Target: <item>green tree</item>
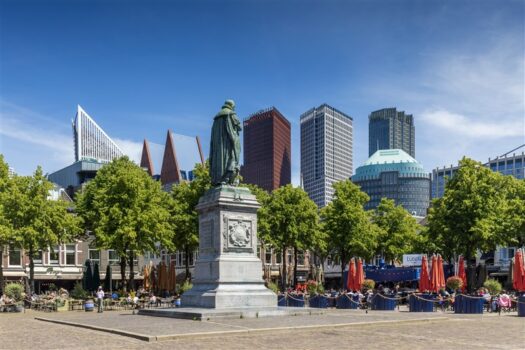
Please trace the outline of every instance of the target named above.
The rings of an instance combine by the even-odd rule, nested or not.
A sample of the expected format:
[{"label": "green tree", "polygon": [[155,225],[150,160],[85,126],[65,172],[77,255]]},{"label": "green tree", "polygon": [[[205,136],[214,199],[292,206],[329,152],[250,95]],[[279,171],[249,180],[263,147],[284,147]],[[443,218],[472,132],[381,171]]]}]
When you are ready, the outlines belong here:
[{"label": "green tree", "polygon": [[497,221],[495,227],[500,231],[500,235],[509,237],[509,244],[515,244],[520,247],[525,246],[525,179],[518,179],[511,176],[500,176],[500,181],[503,181],[502,188],[505,194],[505,201],[503,201],[500,208],[501,210],[501,214],[496,216]]},{"label": "green tree", "polygon": [[198,213],[195,209],[199,200],[211,186],[211,181],[207,162],[205,165],[197,164],[194,170],[195,179],[190,182],[183,182],[173,185],[171,193],[171,198],[169,211],[171,224],[174,229],[173,241],[173,245],[185,253],[185,280],[191,279],[189,267],[189,255],[199,247]]},{"label": "green tree", "polygon": [[341,262],[342,269],[341,274],[341,280],[343,282],[344,268],[352,256],[358,256],[367,259],[371,258],[374,254],[377,242],[378,227],[370,220],[370,216],[364,209],[365,203],[369,201],[369,196],[360,190],[359,186],[355,185],[350,180],[346,180],[333,184],[335,192],[333,201],[321,210],[322,227],[328,238],[328,251],[338,256]]},{"label": "green tree", "polygon": [[402,259],[402,255],[408,253],[413,252],[418,240],[418,225],[415,219],[400,205],[396,206],[394,200],[383,198],[377,208],[373,212],[373,221],[379,228],[377,242],[376,254],[383,256],[386,261],[391,262]]},{"label": "green tree", "polygon": [[4,215],[14,231],[12,244],[24,249],[26,255],[29,259],[29,281],[31,292],[34,292],[34,259],[39,252],[49,249],[59,243],[64,243],[73,240],[82,234],[80,222],[76,216],[68,213],[69,203],[61,200],[54,200],[49,196],[54,185],[45,178],[39,166],[32,176],[15,176],[11,179],[12,184],[9,196],[3,199]]},{"label": "green tree", "polygon": [[[13,232],[12,226],[8,220],[5,214],[4,207],[5,200],[9,199],[11,188],[11,181],[8,174],[8,164],[4,160],[3,154],[0,154],[0,261],[3,257],[4,248],[9,245],[13,239]],[[4,279],[3,272],[2,264],[0,262],[0,295],[3,294],[5,283]]]},{"label": "green tree", "polygon": [[322,245],[324,238],[324,233],[319,228],[319,220],[317,207],[313,201],[309,198],[305,191],[299,188],[295,188],[291,185],[286,185],[272,192],[271,197],[267,205],[264,209],[267,221],[267,227],[263,229],[269,231],[262,235],[266,236],[269,242],[278,247],[282,255],[282,263],[281,288],[285,289],[287,280],[286,259],[286,252],[288,248],[294,249],[294,251],[307,249]]},{"label": "green tree", "polygon": [[160,183],[154,180],[141,168],[126,157],[122,157],[101,168],[94,179],[87,183],[83,191],[77,197],[77,209],[79,214],[85,221],[87,228],[94,234],[97,247],[105,249],[114,249],[120,257],[121,277],[124,282],[125,276],[126,261],[129,266],[129,275],[128,286],[131,290],[134,286],[134,267],[133,263],[135,255],[157,251],[156,243],[160,243],[163,247],[172,248],[172,239],[173,233],[169,218],[168,204],[170,200],[168,194],[162,191]]},{"label": "green tree", "polygon": [[464,157],[459,163],[459,168],[453,178],[448,180],[445,185],[445,192],[443,197],[434,201],[429,211],[428,220],[429,239],[435,243],[438,251],[448,260],[453,259],[455,255],[463,255],[468,261],[475,256],[476,250],[487,251],[494,250],[497,245],[505,245],[513,239],[498,227],[498,216],[503,216],[508,189],[502,179],[502,175],[494,172],[484,166],[480,163]]}]

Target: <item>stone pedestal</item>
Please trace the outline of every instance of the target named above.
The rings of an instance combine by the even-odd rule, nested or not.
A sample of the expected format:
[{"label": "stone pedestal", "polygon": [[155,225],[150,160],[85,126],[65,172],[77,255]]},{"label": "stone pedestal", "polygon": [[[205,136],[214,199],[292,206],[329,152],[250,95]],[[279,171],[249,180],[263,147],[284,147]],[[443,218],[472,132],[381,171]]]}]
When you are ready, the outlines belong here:
[{"label": "stone pedestal", "polygon": [[201,198],[196,208],[199,214],[199,256],[196,262],[193,279],[193,288],[182,295],[182,307],[229,309],[230,308],[276,308],[277,300],[276,295],[264,286],[262,275],[262,263],[257,254],[257,210],[260,206],[255,197],[247,188],[227,186],[221,186],[210,190]]}]

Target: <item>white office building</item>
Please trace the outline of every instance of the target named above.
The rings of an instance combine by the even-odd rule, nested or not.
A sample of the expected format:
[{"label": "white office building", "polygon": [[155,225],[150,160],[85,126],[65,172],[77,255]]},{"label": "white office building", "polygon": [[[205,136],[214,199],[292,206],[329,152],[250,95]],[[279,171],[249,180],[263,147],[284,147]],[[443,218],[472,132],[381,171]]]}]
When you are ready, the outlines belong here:
[{"label": "white office building", "polygon": [[301,172],[303,187],[313,201],[321,208],[327,205],[332,199],[334,194],[333,183],[343,180],[349,179],[353,171],[353,121],[351,117],[326,104],[309,110],[300,116],[301,134]]},{"label": "white office building", "polygon": [[116,144],[92,118],[83,110],[81,106],[78,106],[76,116],[73,122],[73,127],[75,150],[75,161],[92,160],[102,163],[106,163],[111,162],[114,158],[118,158],[124,155],[121,149]]}]

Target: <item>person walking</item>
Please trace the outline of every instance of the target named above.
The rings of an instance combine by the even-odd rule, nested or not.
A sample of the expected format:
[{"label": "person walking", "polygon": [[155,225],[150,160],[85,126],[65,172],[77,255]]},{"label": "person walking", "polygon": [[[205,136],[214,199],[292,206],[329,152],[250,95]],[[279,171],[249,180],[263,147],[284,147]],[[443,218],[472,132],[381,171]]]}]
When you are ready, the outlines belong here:
[{"label": "person walking", "polygon": [[104,292],[101,285],[99,287],[96,293],[97,298],[98,302],[98,313],[102,313],[103,311],[103,301],[105,293]]}]

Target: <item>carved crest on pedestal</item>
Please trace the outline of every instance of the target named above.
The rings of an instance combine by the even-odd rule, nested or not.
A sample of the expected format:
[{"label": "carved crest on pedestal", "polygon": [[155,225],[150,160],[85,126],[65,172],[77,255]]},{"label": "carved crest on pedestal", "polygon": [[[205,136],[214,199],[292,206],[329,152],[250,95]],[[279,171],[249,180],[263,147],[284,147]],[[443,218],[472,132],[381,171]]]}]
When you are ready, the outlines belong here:
[{"label": "carved crest on pedestal", "polygon": [[252,242],[253,234],[252,221],[241,218],[233,218],[225,217],[224,219],[225,227],[223,233],[223,252],[253,252]]}]

